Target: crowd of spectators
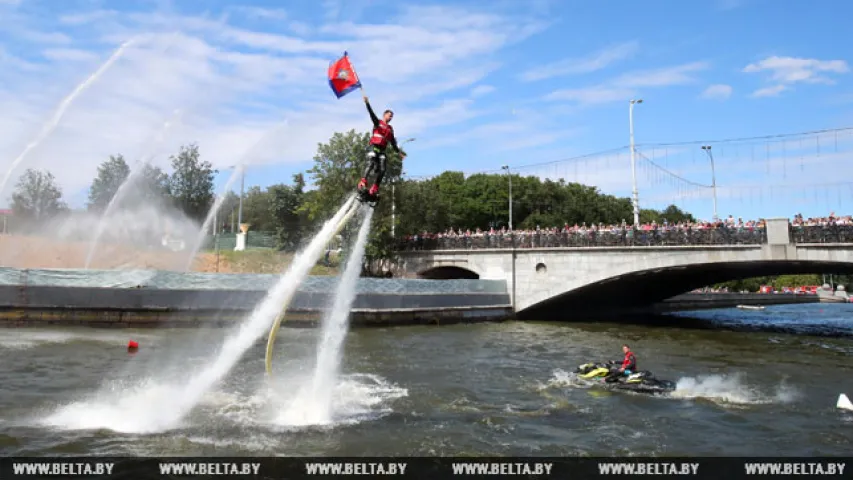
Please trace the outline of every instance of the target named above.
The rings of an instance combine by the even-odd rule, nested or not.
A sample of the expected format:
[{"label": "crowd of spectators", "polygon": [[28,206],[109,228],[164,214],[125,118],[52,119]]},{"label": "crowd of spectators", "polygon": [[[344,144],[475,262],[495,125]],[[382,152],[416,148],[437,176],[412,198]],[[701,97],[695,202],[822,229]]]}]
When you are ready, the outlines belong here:
[{"label": "crowd of spectators", "polygon": [[[765,220],[744,220],[730,215],[726,218],[713,221],[679,222],[670,223],[666,220],[641,224],[637,228],[623,220],[620,224],[565,224],[561,227],[554,227],[510,230],[505,227],[496,229],[449,229],[441,233],[423,232],[401,238],[399,248],[403,250],[461,249],[474,248],[510,248],[514,241],[517,248],[547,247],[644,245],[759,244],[766,242]],[[837,216],[832,212],[829,216],[805,219],[800,213],[789,221],[794,240],[800,243],[824,243],[830,241],[853,242],[853,215]]]}]

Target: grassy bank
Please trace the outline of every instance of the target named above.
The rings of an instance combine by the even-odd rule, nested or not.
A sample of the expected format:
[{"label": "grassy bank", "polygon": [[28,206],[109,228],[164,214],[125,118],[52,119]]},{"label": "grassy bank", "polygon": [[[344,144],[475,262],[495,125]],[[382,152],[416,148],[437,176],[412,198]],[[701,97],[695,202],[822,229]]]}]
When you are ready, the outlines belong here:
[{"label": "grassy bank", "polygon": [[[240,273],[254,273],[271,274],[282,273],[293,261],[294,253],[282,252],[272,249],[251,249],[244,251],[222,250],[218,252],[212,251],[203,251],[197,256],[193,270],[199,272]],[[333,253],[327,266],[322,259],[312,268],[311,275],[337,275],[339,263],[337,256]]]}]

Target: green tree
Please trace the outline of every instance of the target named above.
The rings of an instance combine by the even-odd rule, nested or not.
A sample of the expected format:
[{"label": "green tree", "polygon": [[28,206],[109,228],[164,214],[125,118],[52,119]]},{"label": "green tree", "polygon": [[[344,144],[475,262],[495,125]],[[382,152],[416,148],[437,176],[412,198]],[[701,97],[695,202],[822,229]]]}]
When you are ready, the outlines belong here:
[{"label": "green tree", "polygon": [[696,218],[691,214],[683,211],[675,205],[669,205],[666,209],[659,211],[648,209],[641,209],[640,214],[640,220],[644,223],[650,223],[653,221],[662,224],[666,221],[670,224],[676,224],[682,222],[695,222]]},{"label": "green tree", "polygon": [[[276,227],[274,219],[273,206],[273,195],[269,188],[265,190],[258,186],[252,186],[246,190],[244,197],[242,219],[243,223],[248,223],[253,231],[274,231]],[[238,202],[233,211],[236,219],[238,215],[239,197]]]},{"label": "green tree", "polygon": [[158,167],[146,163],[141,166],[141,170],[138,176],[135,176],[132,187],[137,199],[142,202],[159,203],[164,203],[171,201],[170,196],[170,177]]},{"label": "green tree", "polygon": [[[313,224],[331,217],[348,196],[354,193],[358,180],[366,167],[366,148],[370,132],[358,133],[353,129],[345,133],[334,133],[327,144],[319,144],[313,167],[308,172],[315,188],[311,193],[304,196],[303,206],[298,211],[305,215],[305,219]],[[390,147],[387,151],[387,167],[380,195],[380,201],[375,208],[371,228],[370,238],[365,254],[365,264],[368,272],[377,264],[377,260],[385,260],[393,250],[393,242],[391,234],[391,192],[398,193],[397,188],[390,185],[399,183],[402,167],[402,162],[397,152]],[[350,244],[359,226],[353,224],[345,226],[341,234],[345,246]]]},{"label": "green tree", "polygon": [[103,211],[114,197],[122,183],[124,183],[130,173],[130,169],[123,156],[119,154],[108,159],[98,166],[97,175],[94,179],[89,190],[87,208],[91,211]]},{"label": "green tree", "polygon": [[307,223],[307,215],[300,208],[303,202],[305,183],[303,174],[294,174],[292,186],[282,184],[270,186],[267,191],[271,193],[271,209],[274,222],[278,247],[284,250],[293,251],[299,248],[302,244]]},{"label": "green tree", "polygon": [[344,133],[334,133],[327,144],[318,144],[318,149],[314,159],[314,165],[308,172],[317,193],[303,207],[310,221],[316,221],[330,217],[346,198],[353,193],[359,178],[365,166],[365,150],[369,137],[369,133],[357,133],[354,129]]},{"label": "green tree", "polygon": [[27,223],[40,223],[67,211],[67,206],[62,199],[62,190],[57,184],[52,173],[46,170],[27,169],[16,184],[12,197],[12,209],[15,216]]},{"label": "green tree", "polygon": [[201,221],[205,218],[213,203],[214,197],[214,179],[217,172],[208,161],[201,161],[198,145],[193,144],[188,146],[182,146],[179,153],[170,157],[173,171],[168,183],[170,194],[176,207],[180,209],[190,218]]}]

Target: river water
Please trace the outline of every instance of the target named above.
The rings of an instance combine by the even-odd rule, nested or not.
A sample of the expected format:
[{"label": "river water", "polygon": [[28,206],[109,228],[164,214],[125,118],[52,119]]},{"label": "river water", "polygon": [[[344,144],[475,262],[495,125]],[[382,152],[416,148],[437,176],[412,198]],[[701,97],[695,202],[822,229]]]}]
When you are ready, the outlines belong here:
[{"label": "river water", "polygon": [[[763,311],[719,310],[682,314],[674,318],[636,323],[510,323],[353,330],[347,338],[342,380],[336,389],[334,422],[320,426],[300,426],[293,415],[298,389],[310,383],[318,329],[282,329],[278,336],[274,379],[264,377],[264,338],[247,353],[229,375],[179,424],[154,430],[167,413],[163,402],[217,351],[226,330],[11,329],[0,331],[0,455],[322,455],[522,455],[526,456],[625,455],[848,455],[853,449],[853,413],[835,409],[839,393],[853,394],[853,305],[802,304],[770,307]],[[571,371],[585,361],[619,358],[625,341],[635,349],[640,367],[679,384],[670,397],[607,391],[575,379]],[[124,348],[130,337],[140,342],[140,350],[132,356]]]}]

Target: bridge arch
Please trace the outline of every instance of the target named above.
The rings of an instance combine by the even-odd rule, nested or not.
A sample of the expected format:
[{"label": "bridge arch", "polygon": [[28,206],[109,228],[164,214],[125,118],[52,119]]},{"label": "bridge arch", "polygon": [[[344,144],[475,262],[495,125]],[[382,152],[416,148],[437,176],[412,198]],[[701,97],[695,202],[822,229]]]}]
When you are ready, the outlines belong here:
[{"label": "bridge arch", "polygon": [[465,279],[473,279],[475,280],[480,278],[479,274],[469,269],[457,266],[449,265],[444,265],[431,268],[422,271],[417,274],[418,278],[438,280]]},{"label": "bridge arch", "polygon": [[566,318],[572,314],[594,313],[604,307],[612,308],[614,304],[626,308],[645,307],[704,286],[727,281],[766,276],[824,273],[853,274],[853,262],[830,261],[768,260],[747,262],[737,261],[710,262],[685,264],[639,270],[615,275],[577,287],[570,287],[566,290],[541,301],[532,304],[516,312],[517,318],[544,320]]}]

